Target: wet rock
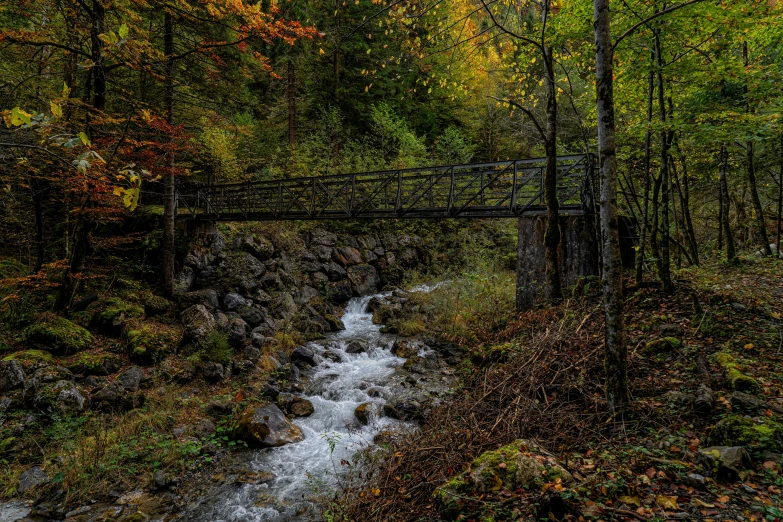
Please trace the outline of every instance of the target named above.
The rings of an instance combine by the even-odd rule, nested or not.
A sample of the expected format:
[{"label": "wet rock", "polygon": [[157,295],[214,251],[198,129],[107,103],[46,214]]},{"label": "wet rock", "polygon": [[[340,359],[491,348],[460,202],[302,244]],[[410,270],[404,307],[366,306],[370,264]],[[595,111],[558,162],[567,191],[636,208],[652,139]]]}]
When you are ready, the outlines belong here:
[{"label": "wet rock", "polygon": [[181,319],[185,327],[185,335],[188,340],[192,341],[196,341],[204,337],[217,326],[213,316],[204,305],[194,305],[182,312]]},{"label": "wet rock", "polygon": [[326,350],[323,354],[324,358],[337,363],[341,362],[341,358],[339,354],[336,352],[332,350]]},{"label": "wet rock", "polygon": [[346,328],[343,322],[338,318],[332,314],[327,313],[322,316],[330,326],[330,331],[344,331]]},{"label": "wet rock", "polygon": [[357,340],[353,340],[347,344],[345,349],[346,353],[352,354],[356,354],[363,353],[367,351],[368,345],[365,341]]},{"label": "wet rock", "polygon": [[185,309],[195,305],[200,305],[210,310],[217,310],[219,307],[219,302],[217,292],[212,289],[206,289],[202,290],[194,291],[180,295],[178,299],[180,308]]},{"label": "wet rock", "polygon": [[230,311],[235,311],[246,305],[246,299],[238,293],[232,293],[227,293],[223,298],[223,305],[225,310]]},{"label": "wet rock", "polygon": [[249,446],[258,448],[277,447],[303,440],[303,435],[300,429],[291,423],[277,406],[272,405],[261,407],[249,408],[243,412],[238,421],[234,435],[237,439],[245,441]]},{"label": "wet rock", "polygon": [[403,339],[398,339],[394,344],[391,350],[392,354],[402,358],[410,358],[416,356],[419,352],[419,348],[416,344],[411,341]]},{"label": "wet rock", "polygon": [[350,300],[354,294],[353,288],[348,280],[329,284],[328,297],[331,302],[338,303],[344,303]]},{"label": "wet rock", "polygon": [[378,388],[369,388],[367,391],[368,396],[375,398],[377,398],[382,397],[382,393],[380,389]]},{"label": "wet rock", "polygon": [[223,365],[220,363],[211,361],[204,364],[202,368],[202,375],[207,382],[218,382],[224,378],[225,372]]},{"label": "wet rock", "polygon": [[117,379],[124,389],[126,391],[131,392],[135,392],[139,390],[142,380],[144,377],[144,371],[139,366],[132,366],[120,374]]},{"label": "wet rock", "polygon": [[48,474],[39,466],[35,466],[22,473],[19,477],[19,484],[17,488],[18,493],[22,494],[31,489],[49,482]]},{"label": "wet rock", "polygon": [[751,466],[750,454],[742,447],[712,446],[714,447],[703,448],[698,450],[697,459],[700,464],[708,471],[725,480],[734,480],[738,478],[740,473]]},{"label": "wet rock", "polygon": [[0,361],[0,392],[4,392],[23,387],[25,380],[25,374],[22,366],[17,360],[11,360],[9,361]]},{"label": "wet rock", "polygon": [[360,424],[365,425],[369,424],[373,416],[377,414],[377,407],[375,404],[368,402],[361,404],[355,409],[354,414]]},{"label": "wet rock", "polygon": [[300,363],[305,364],[311,366],[316,366],[315,355],[312,349],[305,346],[298,346],[291,352],[290,359],[292,363]]},{"label": "wet rock", "polygon": [[394,419],[405,421],[419,421],[423,420],[423,416],[422,407],[420,403],[414,400],[408,401],[401,401],[386,403],[383,407],[383,414],[387,417]]},{"label": "wet rock", "polygon": [[314,406],[309,400],[298,397],[294,397],[287,403],[286,412],[295,417],[308,417],[314,413]]},{"label": "wet rock", "polygon": [[234,482],[236,484],[264,484],[269,482],[276,477],[271,473],[265,472],[245,472],[240,475]]},{"label": "wet rock", "polygon": [[360,264],[348,268],[347,272],[348,278],[352,285],[355,295],[360,296],[376,293],[380,282],[380,278],[377,270],[374,266],[366,264]]}]

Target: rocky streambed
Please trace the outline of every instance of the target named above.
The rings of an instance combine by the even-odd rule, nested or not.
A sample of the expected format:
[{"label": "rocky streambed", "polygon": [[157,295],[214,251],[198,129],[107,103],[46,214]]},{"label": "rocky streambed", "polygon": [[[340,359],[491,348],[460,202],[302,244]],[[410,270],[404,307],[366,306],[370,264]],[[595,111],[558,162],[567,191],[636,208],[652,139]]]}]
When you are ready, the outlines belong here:
[{"label": "rocky streambed", "polygon": [[[178,519],[196,522],[245,522],[306,520],[317,518],[322,507],[319,501],[329,497],[348,480],[348,467],[340,464],[350,461],[357,451],[370,445],[379,434],[398,429],[412,429],[425,413],[426,405],[448,391],[453,372],[440,354],[419,342],[398,339],[395,335],[381,333],[381,325],[373,323],[369,303],[387,298],[389,293],[351,299],[342,318],[346,329],[306,346],[312,355],[312,362],[300,357],[302,391],[281,402],[303,399],[312,404],[312,414],[294,420],[294,442],[279,447],[236,453],[226,463],[224,472],[184,493],[186,504]],[[278,424],[279,429],[291,435],[291,428]],[[407,364],[402,355],[406,356],[416,364]],[[290,388],[290,383],[281,383],[281,389]]]}]

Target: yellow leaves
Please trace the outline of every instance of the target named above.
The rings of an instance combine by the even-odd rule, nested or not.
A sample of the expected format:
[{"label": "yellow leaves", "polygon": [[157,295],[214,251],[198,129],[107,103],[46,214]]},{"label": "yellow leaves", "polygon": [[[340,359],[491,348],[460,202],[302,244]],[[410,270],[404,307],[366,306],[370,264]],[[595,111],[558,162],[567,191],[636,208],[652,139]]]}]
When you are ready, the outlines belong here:
[{"label": "yellow leaves", "polygon": [[618,501],[630,506],[634,506],[639,507],[641,506],[641,502],[638,496],[632,496],[624,495],[618,497]]},{"label": "yellow leaves", "polygon": [[67,84],[65,82],[63,85],[62,95],[62,99],[63,98],[67,99],[69,97],[71,90]]},{"label": "yellow leaves", "polygon": [[660,494],[656,496],[656,503],[660,506],[665,509],[669,509],[674,510],[679,509],[677,502],[677,496],[668,496]]},{"label": "yellow leaves", "polygon": [[716,507],[712,504],[702,501],[695,497],[693,499],[692,497],[692,502],[701,508],[713,508]]},{"label": "yellow leaves", "polygon": [[730,497],[726,495],[724,495],[717,498],[717,501],[724,504],[728,503],[730,501]]},{"label": "yellow leaves", "polygon": [[84,145],[89,146],[91,145],[91,142],[88,136],[82,131],[83,132],[79,132],[77,136]]},{"label": "yellow leaves", "polygon": [[141,178],[136,174],[134,174],[127,170],[123,170],[116,178],[119,182],[126,178],[121,173],[125,173],[129,174],[128,181],[129,187],[125,188],[117,186],[113,190],[113,195],[121,197],[125,208],[132,212],[137,208],[141,190]]},{"label": "yellow leaves", "polygon": [[367,55],[368,53],[368,56],[371,52],[371,48],[368,48],[366,52]]},{"label": "yellow leaves", "polygon": [[374,488],[372,489],[372,493],[375,497],[379,497],[381,493],[380,489],[376,488]]},{"label": "yellow leaves", "polygon": [[62,107],[54,101],[50,101],[50,109],[53,116],[57,119],[61,118],[63,114]]},{"label": "yellow leaves", "polygon": [[16,126],[20,126],[25,124],[30,125],[31,121],[32,114],[26,112],[18,107],[15,107],[9,111],[5,111],[3,114],[4,121],[8,127]]},{"label": "yellow leaves", "polygon": [[324,55],[325,53],[326,52],[322,49],[324,48],[319,48],[319,53],[320,55]]},{"label": "yellow leaves", "polygon": [[750,343],[744,345],[744,349],[748,350],[752,350],[754,348],[754,344]]},{"label": "yellow leaves", "polygon": [[150,110],[148,109],[142,109],[141,112],[141,116],[142,120],[146,123],[149,123],[152,119],[152,115]]}]

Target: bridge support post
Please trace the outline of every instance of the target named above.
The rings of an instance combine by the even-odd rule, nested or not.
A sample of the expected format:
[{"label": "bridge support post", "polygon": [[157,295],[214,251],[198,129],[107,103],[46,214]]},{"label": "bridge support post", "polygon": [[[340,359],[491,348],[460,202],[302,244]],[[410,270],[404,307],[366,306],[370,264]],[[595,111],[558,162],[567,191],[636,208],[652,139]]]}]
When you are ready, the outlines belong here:
[{"label": "bridge support post", "polygon": [[[546,300],[548,296],[548,289],[546,283],[544,235],[546,228],[547,220],[545,216],[519,217],[518,226],[517,277],[516,304],[519,311],[532,308]],[[595,233],[594,217],[589,215],[567,216],[560,216],[561,239],[558,254],[564,294],[568,295],[567,288],[577,284],[580,277],[598,276],[598,251]]]}]

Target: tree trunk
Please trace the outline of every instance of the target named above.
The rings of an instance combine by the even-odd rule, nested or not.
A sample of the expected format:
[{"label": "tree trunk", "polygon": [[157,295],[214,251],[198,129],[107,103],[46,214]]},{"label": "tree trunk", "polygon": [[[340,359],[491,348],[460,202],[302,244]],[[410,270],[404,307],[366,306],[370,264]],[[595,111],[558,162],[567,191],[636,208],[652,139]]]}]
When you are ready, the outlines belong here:
[{"label": "tree trunk", "polygon": [[99,0],[93,0],[92,7],[92,12],[93,16],[92,23],[91,39],[93,67],[91,68],[93,81],[93,107],[99,111],[104,111],[106,103],[106,89],[107,85],[106,80],[105,62],[102,50],[103,44],[97,35],[105,33],[105,9]]},{"label": "tree trunk", "polygon": [[547,209],[547,227],[544,238],[548,297],[550,302],[559,302],[562,298],[561,276],[558,255],[558,249],[560,241],[559,208],[557,193],[557,148],[556,144],[557,132],[557,115],[555,73],[551,49],[544,44],[543,48],[544,60],[546,68],[546,135],[545,139],[546,159],[546,166],[544,176],[544,196]]},{"label": "tree trunk", "polygon": [[778,219],[777,242],[776,241],[777,249],[777,253],[778,257],[781,257],[781,235],[783,227],[783,175],[783,134],[781,134],[780,141],[780,155],[779,159],[780,163],[779,170],[779,183],[778,206]]},{"label": "tree trunk", "polygon": [[289,58],[288,65],[287,99],[288,103],[288,140],[290,149],[293,150],[296,142],[296,100],[295,96],[296,92],[295,69],[293,61]]},{"label": "tree trunk", "polygon": [[719,196],[718,219],[718,242],[717,246],[718,250],[723,250],[723,188],[721,183],[719,181]]},{"label": "tree trunk", "polygon": [[[679,153],[681,159],[683,174],[681,183],[678,187],[682,201],[682,208],[690,250],[693,261],[696,265],[700,264],[698,249],[698,242],[696,238],[690,210],[689,177],[688,178],[687,163],[685,158],[681,151]],[[679,143],[677,147],[679,152]]]},{"label": "tree trunk", "polygon": [[36,248],[36,261],[33,272],[38,273],[41,269],[44,262],[43,222],[43,214],[41,201],[43,189],[40,185],[40,181],[33,177],[31,181],[32,198],[34,206],[35,234]]},{"label": "tree trunk", "polygon": [[661,200],[661,224],[660,228],[661,236],[659,264],[659,276],[662,282],[664,293],[673,293],[673,287],[671,277],[669,247],[670,242],[669,205],[670,185],[668,159],[668,150],[669,146],[668,133],[665,126],[667,120],[666,109],[664,103],[664,89],[662,51],[661,49],[659,31],[655,31],[655,50],[658,70],[657,74],[658,82],[658,99],[660,122],[665,127],[661,129],[660,138],[661,185],[662,189]]},{"label": "tree trunk", "polygon": [[[763,209],[758,192],[755,171],[754,144],[749,139],[746,143],[746,155],[748,180],[750,188],[752,201],[756,215],[759,238],[763,244],[762,250],[767,257],[772,255]],[[745,102],[745,111],[750,114],[752,110],[749,98],[749,89],[746,81],[744,88]],[[749,65],[749,58],[747,41],[743,41],[743,53],[744,65],[747,71]]]},{"label": "tree trunk", "polygon": [[651,70],[648,75],[647,121],[647,127],[645,135],[644,190],[643,213],[640,235],[639,248],[635,261],[635,283],[640,284],[643,280],[643,275],[644,253],[648,226],[649,206],[651,150],[651,129],[650,127],[652,120],[654,85],[654,72]]},{"label": "tree trunk", "polygon": [[728,152],[725,145],[721,145],[720,154],[720,174],[721,196],[721,215],[722,219],[721,226],[725,236],[726,250],[726,257],[728,262],[733,263],[736,259],[736,252],[730,224],[729,213],[729,204],[730,200],[728,192],[727,176]]},{"label": "tree trunk", "polygon": [[596,54],[598,136],[600,159],[600,208],[603,275],[602,279],[605,313],[605,393],[610,413],[614,414],[623,410],[628,400],[627,351],[625,336],[622,285],[622,265],[619,238],[617,191],[617,175],[616,142],[613,90],[613,55],[609,4],[609,0],[594,0],[594,26]]},{"label": "tree trunk", "polygon": [[78,289],[80,280],[79,275],[84,268],[85,263],[90,250],[90,236],[95,223],[86,215],[86,209],[90,202],[89,196],[82,206],[79,213],[76,226],[74,230],[74,239],[72,243],[71,255],[69,261],[69,267],[64,275],[63,282],[59,289],[54,306],[55,311],[61,312],[66,311],[71,305]]},{"label": "tree trunk", "polygon": [[[167,168],[164,181],[164,215],[163,268],[162,272],[164,288],[164,294],[170,298],[174,292],[175,260],[174,229],[175,194],[173,164],[174,160],[173,154],[170,150],[167,160]],[[164,93],[164,101],[167,124],[173,125],[174,121],[173,106],[174,102],[173,81],[174,66],[173,59],[174,50],[173,19],[172,15],[167,12],[164,16],[164,53],[166,57],[165,68]]]}]

